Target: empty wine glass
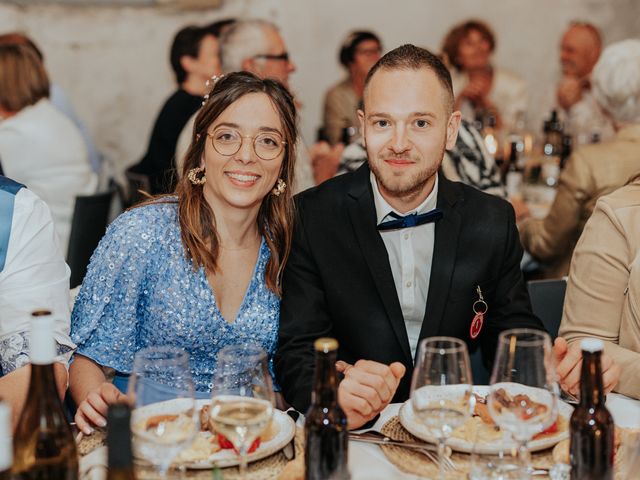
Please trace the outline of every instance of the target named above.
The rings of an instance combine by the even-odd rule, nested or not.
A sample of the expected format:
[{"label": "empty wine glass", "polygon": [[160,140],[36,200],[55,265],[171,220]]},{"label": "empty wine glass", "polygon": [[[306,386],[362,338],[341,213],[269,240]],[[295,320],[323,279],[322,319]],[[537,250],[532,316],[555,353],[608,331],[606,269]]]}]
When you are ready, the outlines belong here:
[{"label": "empty wine glass", "polygon": [[488,397],[489,414],[501,429],[511,435],[518,445],[520,478],[527,478],[531,470],[528,443],[533,437],[550,427],[557,420],[559,390],[556,377],[554,357],[550,337],[546,332],[530,329],[513,329],[502,332],[499,336],[495,362],[491,378],[490,393]]},{"label": "empty wine glass", "polygon": [[165,478],[172,462],[181,450],[189,446],[193,441],[199,429],[199,421],[194,398],[194,387],[187,353],[182,349],[169,346],[155,346],[142,349],[136,353],[132,372],[129,382],[129,391],[133,397],[136,409],[132,412],[132,428],[134,447],[139,454],[156,466],[160,475]]},{"label": "empty wine glass", "polygon": [[273,413],[274,395],[265,351],[255,344],[241,344],[224,347],[218,354],[216,370],[214,374],[210,415],[210,421],[215,431],[225,436],[234,446],[240,457],[240,475],[245,478],[247,465],[247,453],[251,445],[270,423]]},{"label": "empty wine glass", "polygon": [[439,475],[441,480],[445,478],[444,467],[444,458],[447,439],[455,429],[463,424],[471,415],[474,405],[474,398],[472,394],[472,378],[468,351],[464,341],[449,337],[430,337],[420,342],[417,360],[412,379],[411,390],[411,400],[414,413],[420,421],[438,441]]}]

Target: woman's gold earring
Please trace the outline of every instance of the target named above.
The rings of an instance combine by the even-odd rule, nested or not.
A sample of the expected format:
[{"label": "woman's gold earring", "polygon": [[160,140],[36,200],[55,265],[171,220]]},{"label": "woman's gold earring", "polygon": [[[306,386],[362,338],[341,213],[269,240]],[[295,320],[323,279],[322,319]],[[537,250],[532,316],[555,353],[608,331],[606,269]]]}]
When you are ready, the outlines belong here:
[{"label": "woman's gold earring", "polygon": [[[190,182],[194,185],[202,185],[206,183],[206,178],[204,173],[205,169],[204,167],[194,167],[188,171],[187,177]],[[201,172],[202,174],[200,177],[198,176]]]},{"label": "woman's gold earring", "polygon": [[280,178],[279,178],[276,185],[272,190],[272,194],[275,196],[280,196],[285,191],[287,186],[284,180]]}]

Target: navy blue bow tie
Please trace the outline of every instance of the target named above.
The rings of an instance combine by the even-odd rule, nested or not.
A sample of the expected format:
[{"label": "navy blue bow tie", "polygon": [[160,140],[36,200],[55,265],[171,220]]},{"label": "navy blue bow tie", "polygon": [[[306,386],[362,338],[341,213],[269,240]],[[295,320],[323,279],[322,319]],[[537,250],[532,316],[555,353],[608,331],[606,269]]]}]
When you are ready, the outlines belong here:
[{"label": "navy blue bow tie", "polygon": [[438,207],[428,212],[421,214],[417,214],[415,213],[404,216],[399,215],[393,211],[389,215],[395,218],[394,219],[383,222],[377,226],[378,230],[382,231],[405,228],[421,225],[428,223],[435,222],[443,217],[443,212]]}]

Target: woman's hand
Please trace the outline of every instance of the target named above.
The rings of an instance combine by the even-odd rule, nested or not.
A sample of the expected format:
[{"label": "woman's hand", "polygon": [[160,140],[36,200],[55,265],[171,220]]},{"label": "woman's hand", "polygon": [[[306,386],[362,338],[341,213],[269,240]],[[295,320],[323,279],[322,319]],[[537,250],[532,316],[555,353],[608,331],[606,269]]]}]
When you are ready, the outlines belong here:
[{"label": "woman's hand", "polygon": [[95,426],[102,427],[106,427],[106,418],[108,406],[115,403],[122,403],[128,401],[128,397],[121,392],[116,386],[109,382],[104,382],[97,388],[89,392],[86,398],[78,407],[75,417],[75,421],[78,429],[88,436],[93,432]]}]

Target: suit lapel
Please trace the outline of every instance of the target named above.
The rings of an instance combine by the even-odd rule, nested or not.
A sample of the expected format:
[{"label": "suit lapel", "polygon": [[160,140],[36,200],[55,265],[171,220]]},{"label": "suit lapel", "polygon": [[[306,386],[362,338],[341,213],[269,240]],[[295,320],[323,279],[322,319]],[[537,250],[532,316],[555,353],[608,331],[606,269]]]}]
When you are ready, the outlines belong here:
[{"label": "suit lapel", "polygon": [[349,190],[348,212],[355,232],[356,237],[373,279],[395,334],[405,356],[410,361],[411,355],[406,327],[397,295],[385,245],[376,227],[376,215],[369,175],[370,169],[365,164],[353,175],[353,182]]},{"label": "suit lapel", "polygon": [[462,201],[462,191],[456,184],[445,179],[443,175],[439,175],[438,196],[437,206],[443,210],[443,218],[436,223],[432,266],[430,276],[430,284],[425,312],[420,334],[420,340],[426,337],[437,335],[438,333],[450,287],[456,259],[458,237],[462,221],[459,213],[455,206],[457,202]]}]

